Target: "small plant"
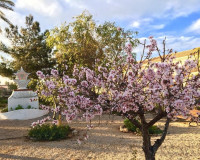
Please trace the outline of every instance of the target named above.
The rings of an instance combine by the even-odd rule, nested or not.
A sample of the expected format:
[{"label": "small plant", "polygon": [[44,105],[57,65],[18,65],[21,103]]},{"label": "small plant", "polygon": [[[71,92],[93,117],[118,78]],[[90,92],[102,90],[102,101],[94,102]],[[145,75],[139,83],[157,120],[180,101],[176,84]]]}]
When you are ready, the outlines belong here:
[{"label": "small plant", "polygon": [[154,125],[155,126],[151,126],[149,129],[149,134],[161,134],[163,131],[158,127]]},{"label": "small plant", "polygon": [[27,109],[31,109],[32,108],[30,104],[29,106],[28,104]]},{"label": "small plant", "polygon": [[124,122],[125,127],[129,129],[128,130],[132,132],[136,132],[137,127],[133,124],[131,122],[129,119],[125,119]]},{"label": "small plant", "polygon": [[7,112],[8,112],[8,107],[5,108],[1,110],[2,113]]},{"label": "small plant", "polygon": [[[125,119],[124,122],[125,127],[128,128],[129,131],[133,132],[140,133],[140,131],[134,124],[133,125],[129,119]],[[155,126],[151,126],[149,129],[149,134],[161,134],[162,132],[162,130],[158,127],[154,125]]]},{"label": "small plant", "polygon": [[34,126],[36,127],[30,129],[28,135],[30,138],[31,139],[38,141],[51,141],[63,139],[67,138],[70,132],[71,132],[71,128],[67,125],[66,126],[62,125],[61,126],[46,124],[42,124],[44,125],[39,126],[41,125]]},{"label": "small plant", "polygon": [[19,105],[14,109],[16,110],[25,109],[20,105]]},{"label": "small plant", "polygon": [[0,103],[3,104],[7,104],[8,100],[6,99],[8,98],[0,97]]}]

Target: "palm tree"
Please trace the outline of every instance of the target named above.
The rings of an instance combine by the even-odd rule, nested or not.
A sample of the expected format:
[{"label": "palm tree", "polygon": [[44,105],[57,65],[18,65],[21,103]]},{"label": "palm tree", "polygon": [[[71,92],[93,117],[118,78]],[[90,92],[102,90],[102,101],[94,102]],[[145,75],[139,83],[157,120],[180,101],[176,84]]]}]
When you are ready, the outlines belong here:
[{"label": "palm tree", "polygon": [[[13,10],[12,6],[13,8],[15,4],[13,4],[15,3],[10,0],[0,0],[0,9],[4,9],[13,11]],[[0,10],[0,19],[1,19],[10,25],[12,25],[12,23],[6,18],[4,13]]]}]

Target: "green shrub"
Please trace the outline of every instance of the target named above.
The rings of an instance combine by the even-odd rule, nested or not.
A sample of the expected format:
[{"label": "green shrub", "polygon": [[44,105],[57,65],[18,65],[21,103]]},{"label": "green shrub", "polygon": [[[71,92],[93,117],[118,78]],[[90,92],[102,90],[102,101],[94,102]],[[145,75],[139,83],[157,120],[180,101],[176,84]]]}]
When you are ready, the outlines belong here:
[{"label": "green shrub", "polygon": [[42,124],[44,125],[39,126],[41,125],[34,126],[36,127],[30,129],[28,135],[31,139],[38,141],[51,141],[56,140],[63,139],[67,138],[69,134],[71,131],[70,127],[68,125],[64,126],[65,125],[60,126],[47,124]]},{"label": "green shrub", "polygon": [[8,105],[6,104],[1,103],[3,104],[1,104],[0,102],[0,108],[4,108]]},{"label": "green shrub", "polygon": [[8,100],[8,98],[0,97],[0,103],[3,104],[7,104]]},{"label": "green shrub", "polygon": [[155,126],[151,126],[149,129],[149,134],[161,134],[163,131],[161,129],[154,125]]},{"label": "green shrub", "polygon": [[5,108],[1,110],[2,113],[7,112],[8,112],[8,107]]},{"label": "green shrub", "polygon": [[[124,122],[125,127],[128,128],[129,131],[133,132],[140,133],[140,131],[129,119],[125,119]],[[154,125],[155,126],[151,126],[149,129],[149,134],[161,134],[162,132],[162,130],[156,126]]]},{"label": "green shrub", "polygon": [[124,122],[125,127],[129,129],[128,130],[132,132],[136,132],[137,127],[128,119],[125,119]]},{"label": "green shrub", "polygon": [[28,104],[27,109],[31,109],[31,105],[29,105]]},{"label": "green shrub", "polygon": [[20,105],[19,105],[14,109],[16,110],[25,109]]}]

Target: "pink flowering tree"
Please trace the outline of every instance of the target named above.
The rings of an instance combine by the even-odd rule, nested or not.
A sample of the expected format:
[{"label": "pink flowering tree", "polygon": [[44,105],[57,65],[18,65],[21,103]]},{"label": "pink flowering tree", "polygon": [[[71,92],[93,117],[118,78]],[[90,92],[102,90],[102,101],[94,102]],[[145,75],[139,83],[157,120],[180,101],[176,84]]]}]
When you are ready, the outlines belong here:
[{"label": "pink flowering tree", "polygon": [[[165,41],[163,41],[163,54],[157,46],[157,42],[150,36],[150,44],[146,46],[146,42],[143,44],[144,48],[143,52],[139,61],[136,61],[132,54],[132,47],[129,43],[125,49],[127,54],[126,56],[126,60],[124,60],[124,56],[117,56],[112,62],[99,66],[96,71],[86,68],[74,67],[73,78],[70,78],[64,74],[60,75],[57,70],[52,70],[51,75],[44,75],[41,71],[36,72],[40,79],[39,92],[41,98],[51,98],[54,105],[53,110],[59,114],[58,119],[60,125],[61,115],[65,116],[67,121],[70,121],[74,119],[85,119],[89,121],[96,115],[101,115],[103,111],[102,108],[106,110],[115,111],[119,113],[130,120],[141,132],[143,140],[143,152],[144,150],[146,160],[154,160],[156,152],[163,142],[167,134],[170,121],[176,119],[179,114],[186,117],[189,115],[189,111],[194,108],[200,95],[200,74],[193,75],[192,70],[198,66],[197,61],[189,59],[184,62],[174,62],[175,56],[171,55],[172,50],[165,50]],[[163,118],[166,120],[163,132],[160,138],[153,142],[151,141],[151,137],[148,131],[150,127]],[[152,57],[152,53],[156,51],[159,53],[160,61],[156,63]],[[147,118],[147,113],[154,113],[152,119]],[[145,49],[149,50],[145,55]],[[42,107],[49,109],[46,105]]]},{"label": "pink flowering tree", "polygon": [[[102,110],[101,106],[95,103],[96,101],[91,95],[92,92],[95,85],[93,82],[94,78],[93,71],[92,71],[88,69],[84,69],[78,73],[80,78],[78,79],[79,83],[78,83],[76,79],[72,78],[70,78],[66,75],[64,74],[60,75],[57,70],[52,69],[51,71],[51,75],[45,75],[40,71],[36,72],[40,80],[38,86],[38,93],[40,98],[44,100],[49,100],[53,103],[51,106],[41,105],[41,108],[44,109],[49,110],[53,112],[58,115],[57,117],[57,121],[52,122],[58,125],[61,125],[61,120],[63,115],[65,117],[67,122],[69,122],[75,119],[86,119],[86,121],[90,121],[96,115],[100,115],[102,114]],[[77,69],[74,70],[74,75],[78,74],[76,73]],[[87,80],[82,80],[85,76]],[[98,83],[97,80],[96,83]],[[83,76],[82,78],[80,77]]]},{"label": "pink flowering tree", "polygon": [[[184,62],[174,62],[175,56],[171,55],[172,50],[165,50],[165,41],[163,41],[164,46],[163,55],[159,49],[158,49],[156,40],[150,37],[150,44],[147,46],[145,41],[144,45],[144,51],[139,61],[136,61],[131,54],[131,46],[127,46],[126,50],[128,55],[125,62],[117,63],[113,63],[112,68],[110,71],[105,68],[100,66],[99,69],[100,74],[97,76],[100,80],[99,87],[101,87],[102,92],[98,97],[98,104],[105,105],[114,111],[116,111],[131,121],[141,132],[143,140],[143,150],[145,154],[145,158],[148,160],[154,160],[156,152],[163,142],[167,134],[169,124],[171,120],[176,120],[177,116],[181,115],[185,117],[189,116],[189,111],[195,107],[197,98],[200,97],[200,73],[193,75],[192,70],[197,67],[197,61],[188,59]],[[148,131],[150,127],[163,118],[166,120],[163,132],[160,138],[153,142],[151,141],[151,137]],[[154,51],[158,52],[160,58],[160,62],[156,62],[151,58]],[[147,113],[154,113],[152,119],[147,119]],[[148,53],[145,55],[145,49],[148,49]]]}]

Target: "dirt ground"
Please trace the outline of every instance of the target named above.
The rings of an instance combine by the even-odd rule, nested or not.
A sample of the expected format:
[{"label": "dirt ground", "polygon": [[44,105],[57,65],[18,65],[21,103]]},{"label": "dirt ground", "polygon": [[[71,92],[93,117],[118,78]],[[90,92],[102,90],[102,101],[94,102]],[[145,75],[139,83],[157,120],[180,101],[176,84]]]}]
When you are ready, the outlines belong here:
[{"label": "dirt ground", "polygon": [[[114,122],[112,122],[108,115],[104,115],[101,119],[101,123],[98,127],[98,118],[92,121],[94,128],[89,131],[89,140],[79,146],[77,143],[77,138],[80,138],[83,133],[85,133],[86,127],[86,122],[74,122],[69,125],[79,131],[79,135],[78,135],[66,140],[49,142],[32,142],[26,138],[28,129],[30,128],[30,124],[37,119],[31,120],[0,120],[0,159],[12,159],[35,160],[49,159],[66,160],[129,160],[135,156],[137,160],[144,160],[144,155],[141,148],[142,144],[141,136],[135,135],[131,133],[123,133],[119,131],[119,126],[122,125],[123,119],[118,116],[114,116]],[[170,125],[168,134],[164,142],[157,152],[156,157],[157,160],[200,160],[200,126],[193,127],[189,127],[187,122],[172,122]],[[156,124],[158,127],[163,128],[164,120]],[[152,140],[153,143],[158,136],[154,136]],[[137,154],[133,154],[134,151]]]}]

